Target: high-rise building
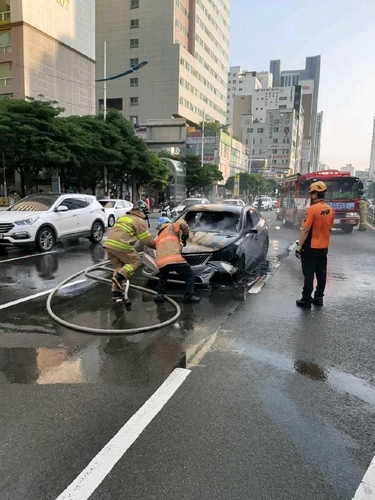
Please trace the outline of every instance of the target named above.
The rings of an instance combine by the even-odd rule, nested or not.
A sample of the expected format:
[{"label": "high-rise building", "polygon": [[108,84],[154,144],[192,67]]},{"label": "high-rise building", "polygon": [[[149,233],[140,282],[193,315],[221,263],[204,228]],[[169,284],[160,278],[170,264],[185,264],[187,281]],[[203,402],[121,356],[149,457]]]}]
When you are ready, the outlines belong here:
[{"label": "high-rise building", "polygon": [[311,169],[313,171],[318,171],[320,162],[319,163],[321,144],[322,131],[323,121],[323,112],[317,113],[316,129],[314,146],[313,163]]},{"label": "high-rise building", "polygon": [[[139,123],[145,123],[149,119],[165,119],[173,117],[182,117],[194,124],[200,123],[204,117],[225,124],[226,118],[230,17],[230,0],[164,0],[160,2],[153,0],[96,0],[96,30],[97,78],[103,77],[104,67],[104,41],[107,46],[107,76],[116,75],[144,60],[149,64],[137,72],[123,78],[109,82],[107,89],[107,107],[114,107],[122,111],[124,116]],[[103,107],[103,85],[99,83],[97,94],[98,108]]]},{"label": "high-rise building", "polygon": [[375,116],[373,122],[373,127],[372,142],[371,147],[370,164],[369,169],[368,180],[371,182],[375,182]]},{"label": "high-rise building", "polygon": [[281,64],[280,60],[275,60],[270,62],[270,71],[273,76],[273,85],[284,87],[294,85],[301,85],[303,89],[302,105],[304,110],[304,131],[302,171],[306,172],[318,167],[319,163],[319,157],[316,157],[320,148],[316,148],[316,143],[315,138],[317,127],[317,115],[319,90],[321,56],[307,57],[304,69],[296,70],[281,71]]},{"label": "high-rise building", "polygon": [[73,0],[0,0],[0,94],[21,99],[27,97],[58,101],[59,105],[66,109],[66,114],[94,114],[95,107],[95,0]]}]

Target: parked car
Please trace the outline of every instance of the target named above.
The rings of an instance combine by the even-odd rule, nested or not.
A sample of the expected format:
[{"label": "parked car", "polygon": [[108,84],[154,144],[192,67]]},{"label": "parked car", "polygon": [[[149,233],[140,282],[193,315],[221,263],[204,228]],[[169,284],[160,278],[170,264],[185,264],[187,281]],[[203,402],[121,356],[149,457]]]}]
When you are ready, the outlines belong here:
[{"label": "parked car", "polygon": [[226,205],[239,206],[245,206],[245,204],[243,200],[237,199],[224,199],[222,203]]},{"label": "parked car", "polygon": [[100,243],[103,238],[107,220],[104,209],[94,196],[75,194],[35,194],[22,199],[12,206],[6,211],[0,212],[0,248],[11,247],[34,247],[43,252],[47,252],[53,249],[57,241],[83,237],[87,238],[93,243]]},{"label": "parked car", "polygon": [[177,217],[178,216],[187,208],[195,205],[206,204],[210,204],[209,200],[205,198],[189,198],[184,200],[181,204],[174,208],[174,213]]},{"label": "parked car", "polygon": [[[269,197],[264,196],[260,197],[262,204],[262,210],[266,211],[274,209],[273,208],[273,203],[271,198]],[[258,202],[259,198],[256,198],[254,201],[253,206],[256,208],[258,208]]]},{"label": "parked car", "polygon": [[133,208],[133,204],[126,200],[101,199],[100,198],[99,202],[104,209],[107,219],[108,227],[112,227],[115,223],[118,218],[124,215],[128,212]]},{"label": "parked car", "polygon": [[[208,285],[218,282],[235,282],[239,280],[244,270],[248,271],[258,262],[264,260],[268,254],[269,240],[268,231],[265,219],[253,208],[238,206],[210,204],[189,207],[181,217],[189,224],[190,230],[189,239],[182,251],[183,256],[193,269],[197,283]],[[158,279],[159,271],[155,263],[155,251],[145,247],[143,258],[143,275],[150,280]],[[178,276],[171,274],[171,281],[179,281]]]}]

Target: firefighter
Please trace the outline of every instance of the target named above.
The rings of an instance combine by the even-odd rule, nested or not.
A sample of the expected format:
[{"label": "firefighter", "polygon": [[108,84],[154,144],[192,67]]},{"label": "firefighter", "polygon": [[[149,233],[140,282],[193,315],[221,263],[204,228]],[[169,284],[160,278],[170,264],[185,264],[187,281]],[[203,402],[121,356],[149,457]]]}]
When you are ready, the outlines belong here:
[{"label": "firefighter", "polygon": [[[198,303],[201,298],[194,296],[194,275],[190,265],[186,261],[181,254],[181,246],[185,247],[189,236],[189,226],[185,221],[180,220],[174,224],[168,217],[159,217],[157,227],[159,232],[156,241],[156,263],[160,270],[158,289],[158,293],[155,298],[155,303],[163,303],[165,299],[164,295],[166,291],[167,283],[170,272],[176,272],[186,283],[184,302],[189,303]],[[180,232],[182,234],[180,242]]]},{"label": "firefighter", "polygon": [[363,231],[367,230],[367,225],[368,209],[369,205],[364,195],[363,194],[360,198],[359,206],[360,216],[360,220],[359,231]]},{"label": "firefighter", "polygon": [[[334,223],[335,211],[323,201],[327,190],[325,183],[321,181],[311,183],[308,191],[310,198],[311,205],[307,209],[302,223],[302,227],[295,252],[296,256],[301,259],[303,275],[304,275],[304,286],[301,299],[296,301],[298,307],[311,309],[311,304],[318,306],[323,306],[323,299],[326,282],[327,266],[327,258],[331,229]],[[316,275],[317,281],[317,286],[315,291],[314,298],[310,297],[313,291],[314,279],[314,275]]]},{"label": "firefighter", "polygon": [[133,247],[138,240],[150,248],[155,249],[156,245],[147,228],[145,223],[147,210],[147,205],[142,201],[137,201],[133,208],[125,215],[118,218],[115,224],[110,230],[107,238],[104,244],[114,269],[112,280],[112,298],[114,301],[123,300],[126,281],[130,278],[141,265],[141,260],[137,251]]}]

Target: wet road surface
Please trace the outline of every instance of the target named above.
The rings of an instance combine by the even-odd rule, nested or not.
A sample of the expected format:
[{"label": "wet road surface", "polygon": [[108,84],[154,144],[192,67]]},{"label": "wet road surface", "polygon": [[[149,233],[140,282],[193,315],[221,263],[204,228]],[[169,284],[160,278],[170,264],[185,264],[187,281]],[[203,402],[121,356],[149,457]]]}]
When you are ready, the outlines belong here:
[{"label": "wet road surface", "polygon": [[[202,302],[197,306],[182,305],[182,315],[176,324],[161,331],[124,337],[86,335],[60,327],[45,312],[46,295],[1,309],[11,302],[48,290],[69,276],[106,258],[101,248],[84,242],[59,249],[56,253],[5,262],[26,255],[15,251],[0,257],[0,422],[1,426],[0,459],[1,467],[0,500],[55,499],[81,473],[93,458],[159,388],[176,367],[192,369],[190,375],[92,494],[93,499],[250,499],[352,499],[375,453],[374,307],[375,275],[374,271],[375,233],[333,234],[329,259],[330,271],[324,308],[307,311],[294,307],[302,286],[299,263],[288,250],[299,234],[294,230],[281,228],[277,220],[272,224],[270,257],[272,272],[264,287],[243,301],[243,291],[201,290]],[[54,303],[54,310],[71,322],[105,328],[123,328],[165,320],[173,311],[168,304],[156,308],[150,296],[131,291],[134,306],[131,314],[111,304],[107,286],[86,281],[65,289]],[[172,295],[182,295],[182,289],[172,289]]]}]

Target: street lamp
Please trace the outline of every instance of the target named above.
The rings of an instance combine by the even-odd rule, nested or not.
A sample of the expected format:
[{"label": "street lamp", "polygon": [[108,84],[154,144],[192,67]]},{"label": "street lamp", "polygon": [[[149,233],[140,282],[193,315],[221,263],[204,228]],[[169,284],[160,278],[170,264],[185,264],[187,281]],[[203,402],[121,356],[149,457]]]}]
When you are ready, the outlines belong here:
[{"label": "street lamp", "polygon": [[[95,82],[104,82],[103,89],[103,117],[106,121],[107,113],[107,81],[115,80],[121,78],[141,69],[149,63],[145,60],[121,73],[107,78],[107,44],[105,40],[104,45],[104,71],[103,78],[95,80]],[[104,184],[104,191],[107,192],[107,170],[105,166],[103,170]]]}]

